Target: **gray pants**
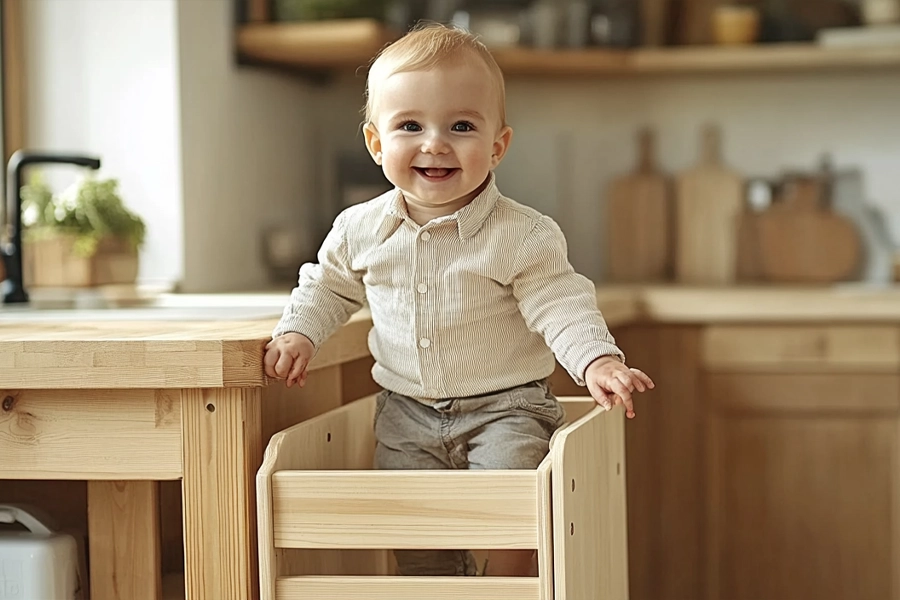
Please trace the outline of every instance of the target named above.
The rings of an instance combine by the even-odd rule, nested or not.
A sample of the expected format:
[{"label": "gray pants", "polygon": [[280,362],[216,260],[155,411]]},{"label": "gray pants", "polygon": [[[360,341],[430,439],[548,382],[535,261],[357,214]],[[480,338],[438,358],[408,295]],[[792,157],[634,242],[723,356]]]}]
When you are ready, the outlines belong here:
[{"label": "gray pants", "polygon": [[[375,417],[375,468],[387,470],[431,469],[535,469],[548,453],[551,435],[564,422],[564,410],[550,391],[545,381],[537,381],[515,388],[485,395],[458,399],[441,400],[431,405],[388,391],[382,392],[377,399]],[[475,559],[468,550],[404,550],[395,552],[401,575],[476,575]],[[448,504],[459,500],[448,497]]]}]

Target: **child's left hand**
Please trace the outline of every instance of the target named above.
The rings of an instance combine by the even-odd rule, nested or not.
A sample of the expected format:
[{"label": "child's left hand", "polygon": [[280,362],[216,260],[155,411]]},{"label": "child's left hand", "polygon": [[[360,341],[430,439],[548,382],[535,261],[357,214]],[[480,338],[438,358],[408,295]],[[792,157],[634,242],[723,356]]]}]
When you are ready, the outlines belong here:
[{"label": "child's left hand", "polygon": [[655,387],[654,382],[644,373],[637,369],[628,367],[616,358],[609,356],[604,356],[591,363],[586,370],[585,379],[589,392],[596,402],[607,409],[611,409],[614,405],[624,404],[627,418],[634,418],[635,414],[633,407],[632,392],[636,390],[642,392]]}]

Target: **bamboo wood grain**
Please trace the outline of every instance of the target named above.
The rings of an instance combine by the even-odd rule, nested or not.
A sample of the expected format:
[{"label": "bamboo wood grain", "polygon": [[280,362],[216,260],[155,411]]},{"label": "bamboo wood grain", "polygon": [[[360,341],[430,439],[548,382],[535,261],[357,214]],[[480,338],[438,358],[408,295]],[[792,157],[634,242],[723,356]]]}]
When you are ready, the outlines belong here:
[{"label": "bamboo wood grain", "polygon": [[146,390],[72,390],[64,392],[49,390],[0,390],[0,455],[3,459],[2,479],[173,480],[182,477],[182,432],[181,399],[177,392]]}]

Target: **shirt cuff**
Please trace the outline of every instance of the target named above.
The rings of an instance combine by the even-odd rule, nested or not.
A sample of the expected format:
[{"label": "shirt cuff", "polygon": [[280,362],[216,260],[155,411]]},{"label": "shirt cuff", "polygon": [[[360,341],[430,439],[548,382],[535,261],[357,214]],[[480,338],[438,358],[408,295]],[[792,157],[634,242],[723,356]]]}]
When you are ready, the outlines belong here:
[{"label": "shirt cuff", "polygon": [[307,337],[312,343],[317,353],[324,340],[324,336],[309,320],[297,315],[290,315],[282,318],[276,326],[272,334],[273,339],[288,333],[298,333]]},{"label": "shirt cuff", "polygon": [[602,341],[598,341],[587,345],[577,357],[572,368],[569,372],[576,384],[580,386],[586,386],[585,376],[588,366],[597,359],[606,356],[611,356],[624,363],[625,359],[624,353],[614,344]]}]

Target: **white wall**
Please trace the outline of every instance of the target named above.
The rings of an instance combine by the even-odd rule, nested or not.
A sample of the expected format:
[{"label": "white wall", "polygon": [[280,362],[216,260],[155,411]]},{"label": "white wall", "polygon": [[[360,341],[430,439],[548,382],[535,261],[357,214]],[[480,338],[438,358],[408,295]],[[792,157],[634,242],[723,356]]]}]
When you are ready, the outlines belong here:
[{"label": "white wall", "polygon": [[[24,3],[27,116],[26,133],[28,147],[36,150],[81,152],[99,156],[102,162],[100,175],[119,178],[124,202],[147,222],[146,248],[141,256],[140,279],[147,282],[170,282],[183,276],[183,223],[177,68],[177,29],[175,0],[112,2],[108,0],[29,0]],[[57,190],[71,184],[75,170],[56,166],[47,172]]]},{"label": "white wall", "polygon": [[[730,166],[748,176],[775,176],[786,169],[815,169],[822,153],[831,152],[837,168],[858,167],[863,170],[869,199],[887,213],[895,240],[900,238],[900,72],[877,72],[646,78],[579,81],[572,79],[508,79],[508,118],[515,131],[510,152],[496,172],[503,193],[557,217],[569,238],[572,263],[592,278],[602,279],[604,272],[603,192],[611,177],[635,168],[634,134],[645,123],[656,127],[660,167],[671,173],[690,166],[697,158],[700,126],[711,119],[723,127],[723,155]],[[347,148],[361,147],[363,141],[355,134],[363,86],[361,78],[347,78],[322,105],[331,111],[321,126],[341,138],[335,145]]]},{"label": "white wall", "polygon": [[[186,291],[252,290],[267,285],[260,240],[263,230],[272,225],[291,227],[301,238],[312,195],[311,124],[309,84],[299,79],[256,69],[237,68],[233,58],[233,3],[223,0],[28,0],[25,4],[28,117],[26,134],[29,147],[45,150],[86,152],[101,156],[104,174],[120,179],[124,201],[147,221],[148,240],[141,257],[140,281],[147,283],[177,283]],[[55,167],[50,179],[61,188],[71,182],[71,172],[57,175]]]},{"label": "white wall", "polygon": [[[193,291],[252,289],[267,285],[260,244],[261,232],[271,225],[287,226],[307,241],[316,206],[328,201],[334,186],[333,160],[339,148],[364,152],[359,128],[363,76],[349,76],[326,86],[311,84],[301,78],[256,68],[238,68],[232,59],[232,4],[224,0],[28,0],[27,6],[29,90],[28,140],[34,148],[93,151],[103,156],[106,172],[121,178],[126,200],[149,221],[149,241],[142,259],[141,280],[182,278],[182,289]],[[822,152],[831,152],[838,167],[858,167],[864,170],[869,198],[886,211],[895,237],[900,240],[900,108],[900,74],[895,70],[876,72],[588,80],[511,78],[508,82],[508,114],[516,133],[510,153],[497,172],[504,193],[556,216],[569,236],[573,264],[592,278],[603,279],[603,191],[611,177],[634,166],[634,129],[648,122],[658,128],[661,166],[670,172],[687,167],[696,159],[699,124],[711,119],[722,123],[726,161],[746,175],[774,176],[786,168],[813,168]]]},{"label": "white wall", "polygon": [[253,68],[237,68],[233,58],[231,3],[226,1],[182,0],[178,3],[180,62],[180,93],[184,195],[185,266],[183,286],[184,291],[209,291],[255,289],[268,284],[262,257],[261,238],[265,229],[276,225],[291,228],[301,238],[313,203],[314,152],[312,133],[315,115],[311,113],[311,86],[300,78]]}]

